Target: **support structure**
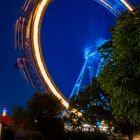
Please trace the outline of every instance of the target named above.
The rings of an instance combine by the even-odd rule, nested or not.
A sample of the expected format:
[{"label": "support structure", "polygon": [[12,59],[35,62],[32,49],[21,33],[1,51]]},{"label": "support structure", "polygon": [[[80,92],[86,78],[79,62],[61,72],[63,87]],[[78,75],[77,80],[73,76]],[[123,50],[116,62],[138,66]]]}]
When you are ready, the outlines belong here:
[{"label": "support structure", "polygon": [[[89,48],[85,54],[85,60],[83,66],[81,70],[78,78],[71,93],[70,98],[73,96],[77,96],[79,92],[84,90],[85,89],[87,85],[91,84],[92,82],[93,77],[96,77],[98,75],[100,63],[101,61],[101,57],[99,53],[96,51],[98,50],[92,51],[92,47],[90,50]],[[107,40],[103,39],[99,39],[94,47],[97,48],[104,44]]]}]

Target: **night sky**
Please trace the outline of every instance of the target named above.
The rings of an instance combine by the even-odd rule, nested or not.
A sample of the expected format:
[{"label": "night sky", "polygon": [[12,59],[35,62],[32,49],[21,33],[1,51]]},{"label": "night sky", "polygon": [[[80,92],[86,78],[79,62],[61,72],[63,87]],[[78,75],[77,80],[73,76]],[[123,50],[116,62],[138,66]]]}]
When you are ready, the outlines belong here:
[{"label": "night sky", "polygon": [[[93,0],[55,0],[49,7],[44,17],[42,27],[41,36],[43,53],[46,64],[51,75],[58,86],[63,93],[68,98],[78,76],[84,62],[84,52],[85,48],[90,47],[94,47],[95,41],[101,38],[105,39],[109,39],[110,35],[108,29],[114,24],[115,20],[114,16],[106,9]],[[14,48],[14,25],[17,18],[21,12],[21,7],[24,1],[22,0],[9,0],[5,1],[2,1],[0,5],[0,39],[1,43],[0,56],[0,113],[3,107],[7,108],[10,115],[13,105],[21,105],[25,106],[28,99],[32,96],[35,91],[24,79],[21,74],[19,70],[15,68],[14,64],[19,56],[18,52]],[[140,0],[129,0],[134,5],[140,3]]]}]

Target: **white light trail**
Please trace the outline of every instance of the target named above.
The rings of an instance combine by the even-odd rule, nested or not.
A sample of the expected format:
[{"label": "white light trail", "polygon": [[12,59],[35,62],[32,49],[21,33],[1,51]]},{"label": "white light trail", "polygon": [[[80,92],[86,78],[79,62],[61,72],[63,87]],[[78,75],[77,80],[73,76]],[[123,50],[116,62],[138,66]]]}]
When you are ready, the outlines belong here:
[{"label": "white light trail", "polygon": [[48,0],[42,0],[38,5],[35,12],[33,24],[33,47],[35,54],[35,58],[40,71],[42,76],[52,92],[57,98],[61,100],[62,103],[67,109],[69,105],[67,101],[62,97],[61,93],[58,92],[55,86],[52,82],[49,76],[46,71],[43,61],[41,58],[40,45],[39,40],[40,40],[39,36],[40,32],[40,27],[41,19],[43,16],[44,9],[46,8],[46,5],[47,7],[50,1]]},{"label": "white light trail", "polygon": [[[62,104],[67,108],[68,108],[69,104],[66,100],[61,94],[60,92],[52,81],[45,67],[45,65],[42,57],[40,42],[39,43],[40,39],[40,29],[41,19],[42,19],[45,8],[47,7],[50,1],[51,0],[42,0],[38,5],[35,11],[33,19],[33,26],[32,31],[33,35],[32,33],[33,49],[35,54],[34,55],[39,69],[42,76],[52,92],[57,98],[61,100]],[[133,11],[132,7],[124,0],[120,0],[126,7],[128,10]],[[112,9],[112,7],[106,3],[105,2],[104,0],[100,0],[101,2],[105,4],[110,8]],[[73,110],[73,112],[76,112],[76,110]],[[80,113],[79,111],[78,113]]]},{"label": "white light trail", "polygon": [[111,9],[113,9],[108,3],[103,0],[98,0],[101,2]]},{"label": "white light trail", "polygon": [[124,0],[120,0],[125,6],[128,10],[132,12],[133,10],[133,8]]}]

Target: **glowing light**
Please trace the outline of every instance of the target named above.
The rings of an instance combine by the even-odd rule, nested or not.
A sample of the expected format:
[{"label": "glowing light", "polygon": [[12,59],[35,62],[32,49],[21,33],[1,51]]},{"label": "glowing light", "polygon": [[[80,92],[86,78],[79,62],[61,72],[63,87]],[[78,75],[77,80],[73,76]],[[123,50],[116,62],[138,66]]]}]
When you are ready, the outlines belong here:
[{"label": "glowing light", "polygon": [[89,47],[85,49],[85,59],[87,59],[89,54],[90,54],[92,47]]},{"label": "glowing light", "polygon": [[90,127],[92,125],[86,124],[84,124],[83,127]]},{"label": "glowing light", "polygon": [[6,108],[4,108],[2,114],[3,117],[5,117],[7,112]]},{"label": "glowing light", "polygon": [[36,61],[40,71],[42,75],[42,76],[52,92],[56,97],[60,99],[63,105],[67,108],[68,108],[68,102],[62,97],[60,92],[56,89],[56,86],[52,82],[49,75],[48,74],[47,72],[46,74],[46,68],[45,68],[43,60],[41,58],[42,54],[41,56],[40,47],[41,49],[39,41],[40,27],[41,18],[43,17],[43,13],[45,8],[49,3],[49,0],[42,0],[41,2],[36,9],[34,17],[33,26],[33,45]]},{"label": "glowing light", "polygon": [[[67,100],[65,98],[57,88],[55,84],[53,82],[48,72],[46,67],[45,66],[45,65],[42,54],[40,42],[40,30],[42,18],[46,8],[49,4],[51,0],[41,0],[38,4],[35,10],[33,18],[33,22],[32,26],[33,26],[32,30],[31,34],[32,32],[31,40],[32,38],[32,45],[33,43],[32,47],[34,55],[35,59],[34,57],[37,67],[38,65],[38,70],[39,70],[41,75],[43,78],[43,79],[48,86],[51,91],[57,98],[61,100],[62,103],[67,109],[69,105]],[[123,0],[120,1],[131,11],[133,10],[130,5]],[[113,8],[108,4],[108,3],[103,0],[99,0],[103,3],[108,7],[111,9]],[[28,7],[28,3],[25,8],[25,11]],[[75,110],[71,111],[74,112],[78,112]],[[80,113],[79,115],[81,115]]]},{"label": "glowing light", "polygon": [[97,50],[97,48],[102,46],[102,45],[108,41],[108,40],[101,38],[99,39],[97,39],[95,44],[96,48]]},{"label": "glowing light", "polygon": [[[111,9],[113,9],[109,4],[103,0],[98,0],[101,2]],[[113,10],[113,11],[114,11],[115,10]]]},{"label": "glowing light", "polygon": [[108,1],[102,0],[94,0],[102,4],[108,9],[116,16],[117,16],[117,11],[112,7]]},{"label": "glowing light", "polygon": [[[39,43],[40,39],[40,29],[41,19],[43,16],[44,11],[45,9],[48,5],[50,1],[51,0],[42,0],[38,5],[35,11],[35,13],[33,19],[34,19],[33,22],[33,29],[32,27],[33,32],[31,33],[33,33],[31,37],[32,37],[33,44],[32,46],[34,50],[34,54],[39,70],[40,71],[42,76],[44,80],[47,84],[54,95],[59,99],[60,99],[61,103],[67,108],[68,108],[69,104],[67,100],[61,95],[61,92],[60,92],[52,81],[51,77],[50,77],[49,73],[48,73],[44,63],[42,54],[41,50],[40,41]],[[79,112],[75,109],[74,108],[71,112],[79,116],[80,118],[82,115],[83,114]]]},{"label": "glowing light", "polygon": [[133,8],[124,0],[120,0],[126,7],[129,11],[133,11]]},{"label": "glowing light", "polygon": [[77,111],[76,109],[73,109],[71,112],[75,114],[79,117],[82,117],[82,113]]},{"label": "glowing light", "polygon": [[106,125],[104,121],[101,121],[100,130],[103,131],[107,131],[108,127],[107,123]]}]

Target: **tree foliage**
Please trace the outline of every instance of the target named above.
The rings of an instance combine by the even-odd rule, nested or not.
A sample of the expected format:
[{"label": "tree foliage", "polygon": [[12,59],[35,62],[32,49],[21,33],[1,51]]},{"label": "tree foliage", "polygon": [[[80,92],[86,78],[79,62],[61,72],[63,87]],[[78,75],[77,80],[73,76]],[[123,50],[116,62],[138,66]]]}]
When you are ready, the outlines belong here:
[{"label": "tree foliage", "polygon": [[27,125],[27,113],[25,109],[26,108],[24,108],[20,106],[14,106],[13,111],[12,119],[14,123],[14,126],[22,127],[26,127]]},{"label": "tree foliage", "polygon": [[[64,124],[60,118],[59,114],[60,115],[61,115],[63,110],[63,107],[59,99],[56,97],[50,94],[46,94],[36,93],[27,101],[27,106],[25,110],[23,107],[15,107],[13,111],[13,116],[16,126],[18,127],[20,126],[29,128],[33,130],[38,131],[42,134],[43,134],[44,139],[49,139],[53,140],[58,139],[62,139],[64,136]],[[22,125],[23,124],[25,125]]]},{"label": "tree foliage", "polygon": [[130,13],[126,12],[121,15],[117,20],[116,24],[112,29],[112,37],[111,41],[110,41],[99,48],[99,52],[100,52],[104,60],[102,64],[101,72],[100,73],[98,79],[102,86],[106,93],[107,92],[111,96],[111,100],[110,103],[113,113],[116,117],[116,118],[128,120],[132,125],[137,126],[135,125],[140,125],[140,15],[136,10],[135,13]]},{"label": "tree foliage", "polygon": [[[94,78],[91,85],[88,86],[85,90],[85,91],[79,93],[78,96],[73,96],[70,101],[70,106],[71,108],[75,108],[79,111],[82,112],[82,118],[78,118],[78,116],[74,116],[74,114],[71,115],[72,119],[72,125],[76,125],[79,126],[84,123],[89,123],[87,124],[93,125],[97,127],[97,122],[100,121],[105,120],[109,122],[112,116],[110,111],[109,104],[109,97],[101,88],[96,78]],[[74,123],[73,121],[74,119]]]},{"label": "tree foliage", "polygon": [[29,123],[30,122],[33,126],[35,120],[36,121],[40,121],[37,119],[40,119],[44,117],[47,118],[54,118],[58,116],[59,114],[60,116],[60,114],[63,109],[63,107],[60,101],[61,100],[58,100],[55,96],[48,94],[35,93],[34,96],[29,99],[27,103],[27,110]]}]

